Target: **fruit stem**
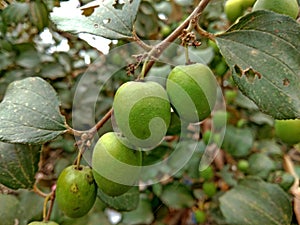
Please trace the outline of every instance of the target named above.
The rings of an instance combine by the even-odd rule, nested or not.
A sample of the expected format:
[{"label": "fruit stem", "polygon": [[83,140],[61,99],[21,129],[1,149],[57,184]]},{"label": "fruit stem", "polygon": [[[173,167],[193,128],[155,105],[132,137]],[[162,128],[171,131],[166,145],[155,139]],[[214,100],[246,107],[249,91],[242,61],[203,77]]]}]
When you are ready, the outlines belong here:
[{"label": "fruit stem", "polygon": [[191,60],[190,62],[189,54],[189,51],[188,44],[185,44],[185,57],[187,66],[189,63],[190,65]]},{"label": "fruit stem", "polygon": [[33,191],[39,195],[40,196],[44,198],[45,198],[49,195],[43,192],[38,188],[36,182],[33,187]]},{"label": "fruit stem", "polygon": [[[151,56],[153,56],[156,58],[158,58],[165,49],[182,34],[182,32],[189,24],[191,20],[198,18],[202,11],[203,11],[210,1],[211,0],[202,0],[196,7],[194,10],[186,20],[180,25],[168,36],[161,42],[155,46],[154,47],[151,52],[155,52],[155,54]],[[151,60],[147,65],[147,67],[145,73],[146,73],[150,70],[154,63],[154,60]]]},{"label": "fruit stem", "polygon": [[215,35],[206,31],[207,30],[202,29],[198,23],[197,23],[195,27],[195,29],[198,33],[198,34],[211,40],[215,42]]},{"label": "fruit stem", "polygon": [[47,214],[47,204],[52,195],[52,192],[46,196],[44,200],[43,209],[43,221],[48,221]]},{"label": "fruit stem", "polygon": [[144,60],[144,61],[142,69],[140,75],[139,74],[138,80],[143,80],[145,76],[146,67],[148,62],[149,56]]},{"label": "fruit stem", "polygon": [[79,150],[76,161],[75,166],[76,164],[76,169],[79,169],[80,165],[81,157],[82,159],[82,154],[84,150],[85,146],[85,142],[83,142],[80,147]]}]

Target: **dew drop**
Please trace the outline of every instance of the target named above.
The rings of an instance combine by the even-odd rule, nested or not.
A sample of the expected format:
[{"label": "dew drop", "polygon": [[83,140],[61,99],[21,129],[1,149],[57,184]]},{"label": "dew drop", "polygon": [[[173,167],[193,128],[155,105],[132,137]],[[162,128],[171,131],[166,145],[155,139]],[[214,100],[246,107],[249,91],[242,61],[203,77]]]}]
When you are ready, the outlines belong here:
[{"label": "dew drop", "polygon": [[95,30],[96,29],[100,26],[96,23],[94,25]]}]

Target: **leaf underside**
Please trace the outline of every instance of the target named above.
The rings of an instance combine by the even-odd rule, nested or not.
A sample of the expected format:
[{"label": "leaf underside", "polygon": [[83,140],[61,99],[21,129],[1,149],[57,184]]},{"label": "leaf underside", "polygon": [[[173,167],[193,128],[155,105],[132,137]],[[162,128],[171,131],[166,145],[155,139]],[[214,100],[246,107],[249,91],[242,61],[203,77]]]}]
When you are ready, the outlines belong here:
[{"label": "leaf underside", "polygon": [[247,96],[256,103],[260,110],[270,115],[276,119],[289,119],[300,118],[300,25],[290,17],[266,11],[256,11],[243,17],[223,34],[217,36],[216,40],[222,54],[233,71],[233,78],[240,90]]},{"label": "leaf underside", "polygon": [[220,199],[220,204],[221,210],[226,219],[227,222],[232,225],[259,225],[263,224],[274,225],[289,225],[292,218],[292,208],[287,194],[276,184],[267,183],[259,179],[252,177],[242,181],[234,188],[223,195]]},{"label": "leaf underside", "polygon": [[133,24],[135,20],[138,9],[139,8],[140,0],[126,0],[121,4],[113,0],[108,0],[102,1],[98,0],[89,3],[80,8],[71,8],[68,6],[53,9],[55,10],[51,14],[51,18],[60,30],[61,30],[77,34],[80,33],[87,33],[96,35],[104,37],[110,39],[124,39],[132,37]]},{"label": "leaf underside", "polygon": [[12,144],[0,142],[0,183],[8,187],[13,189],[26,188],[32,188],[35,181],[35,175],[38,169],[38,165],[40,154],[41,146],[35,145]]},{"label": "leaf underside", "polygon": [[60,103],[58,99],[55,91],[50,84],[49,84],[44,80],[38,77],[30,77],[25,79],[13,82],[8,87],[3,100],[0,104],[0,140],[5,142],[16,143],[22,143],[39,144],[53,139],[66,131],[65,122],[65,118],[60,114],[59,107]]}]

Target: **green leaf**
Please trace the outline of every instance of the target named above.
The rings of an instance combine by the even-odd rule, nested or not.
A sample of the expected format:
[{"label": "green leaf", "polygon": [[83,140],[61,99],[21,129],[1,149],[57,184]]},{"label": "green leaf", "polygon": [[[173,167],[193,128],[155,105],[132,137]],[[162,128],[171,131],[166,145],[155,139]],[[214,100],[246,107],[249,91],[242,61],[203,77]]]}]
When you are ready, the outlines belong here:
[{"label": "green leaf", "polygon": [[44,80],[38,77],[31,77],[21,80],[12,82],[8,87],[3,100],[0,104],[0,140],[2,141],[14,143],[25,143],[36,144],[43,143],[52,139],[65,132],[66,131],[65,122],[65,118],[60,114],[59,107],[59,101],[53,88]]},{"label": "green leaf", "polygon": [[12,144],[0,142],[0,165],[1,163],[0,172],[0,183],[8,187],[13,189],[26,188],[32,188],[35,181],[35,175],[38,169],[38,165],[40,153],[41,146],[34,146],[18,144]]},{"label": "green leaf", "polygon": [[14,3],[6,7],[3,11],[3,17],[7,23],[17,22],[15,23],[17,23],[23,20],[28,13],[29,11],[29,5],[28,3],[14,2]]},{"label": "green leaf", "polygon": [[44,198],[38,195],[34,192],[29,190],[19,190],[18,193],[19,204],[20,214],[19,219],[20,225],[22,224],[26,224],[27,225],[29,221],[36,220],[42,220],[43,207]]},{"label": "green leaf", "polygon": [[259,179],[253,178],[249,178],[242,181],[234,188],[223,195],[220,199],[220,204],[221,210],[226,219],[227,223],[233,225],[259,225],[263,224],[274,225],[290,225],[292,217],[292,205],[287,195],[278,185],[267,183]]},{"label": "green leaf", "polygon": [[238,157],[246,156],[249,154],[254,141],[254,138],[251,129],[246,128],[240,129],[242,128],[238,128],[231,126],[227,126],[222,146],[227,152],[233,156]]},{"label": "green leaf", "polygon": [[152,223],[154,219],[154,215],[153,215],[151,203],[147,198],[142,195],[141,196],[141,197],[137,208],[134,210],[130,212],[127,212],[123,213],[123,218],[122,222],[125,224],[129,225],[150,224]]},{"label": "green leaf", "polygon": [[132,36],[133,23],[136,17],[140,2],[140,0],[133,0],[131,1],[127,0],[122,3],[117,3],[113,0],[107,0],[105,1],[94,1],[80,8],[70,8],[70,6],[66,5],[63,7],[58,8],[54,8],[54,10],[51,14],[51,18],[60,30],[67,31],[73,33],[88,33],[100,36],[111,39],[120,39],[133,37]]},{"label": "green leaf", "polygon": [[1,225],[11,225],[15,224],[15,219],[17,219],[20,208],[19,207],[19,201],[16,196],[12,195],[0,194],[0,211]]},{"label": "green leaf", "polygon": [[276,168],[275,162],[268,156],[266,154],[262,153],[255,153],[250,156],[248,160],[250,165],[249,169],[248,170],[249,174],[252,175],[258,176],[262,178],[267,178],[270,172]]},{"label": "green leaf", "polygon": [[50,63],[43,65],[43,66],[41,70],[41,76],[44,78],[48,78],[53,80],[59,78],[65,77],[66,75],[66,74],[62,65],[58,63],[56,63],[52,62],[54,63]]},{"label": "green leaf", "polygon": [[168,185],[164,187],[163,191],[160,197],[163,203],[167,205],[169,207],[175,209],[187,208],[192,207],[195,202],[193,197],[191,193],[185,185],[178,183],[174,182],[174,183]]},{"label": "green leaf", "polygon": [[300,117],[300,77],[299,73],[300,69],[300,34],[300,24],[290,17],[266,11],[256,11],[243,17],[223,34],[217,36],[216,40],[222,54],[233,71],[233,79],[242,92],[256,103],[260,110],[268,114],[277,119],[291,119]]},{"label": "green leaf", "polygon": [[138,187],[132,187],[130,190],[122,195],[114,197],[108,195],[103,192],[98,188],[98,197],[110,207],[116,209],[114,210],[123,211],[130,211],[136,209],[138,205],[139,201],[139,192]]}]

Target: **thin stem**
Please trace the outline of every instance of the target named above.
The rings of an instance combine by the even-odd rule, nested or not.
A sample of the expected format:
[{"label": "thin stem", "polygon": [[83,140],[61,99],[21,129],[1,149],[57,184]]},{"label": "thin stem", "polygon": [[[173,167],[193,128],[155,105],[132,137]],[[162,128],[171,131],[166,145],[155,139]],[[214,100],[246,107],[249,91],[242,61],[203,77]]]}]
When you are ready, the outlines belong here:
[{"label": "thin stem", "polygon": [[45,198],[49,195],[43,192],[38,188],[36,182],[33,187],[33,191],[39,195],[40,196],[44,198]]},{"label": "thin stem", "polygon": [[185,48],[185,54],[186,64],[189,64],[190,63],[189,52],[188,46],[186,43]]},{"label": "thin stem", "polygon": [[153,47],[147,44],[140,39],[136,33],[135,28],[133,31],[133,40],[137,42],[137,44],[145,50],[147,51],[151,51]]},{"label": "thin stem", "polygon": [[[161,42],[155,46],[151,52],[155,52],[154,57],[157,58],[161,55],[164,50],[174,41],[179,37],[182,32],[189,24],[192,19],[196,20],[196,18],[198,18],[202,11],[203,11],[210,1],[211,0],[202,0],[190,15],[183,23],[179,26],[167,37]],[[147,65],[146,72],[145,70],[146,73],[151,69],[154,64],[154,61],[150,61]]]},{"label": "thin stem", "polygon": [[102,120],[98,121],[96,125],[89,130],[89,132],[91,136],[94,136],[97,131],[111,118],[113,111],[112,107],[101,119]]},{"label": "thin stem", "polygon": [[44,200],[43,209],[43,220],[46,221],[47,221],[47,204],[52,195],[52,192],[46,196]]},{"label": "thin stem", "polygon": [[50,219],[51,213],[53,209],[54,203],[54,201],[55,191],[53,191],[50,201],[50,205],[48,210],[47,215],[45,219],[45,221],[49,221]]},{"label": "thin stem", "polygon": [[199,24],[196,24],[195,29],[200,35],[205,37],[213,41],[215,41],[215,35],[211,33],[208,32],[200,27]]}]

